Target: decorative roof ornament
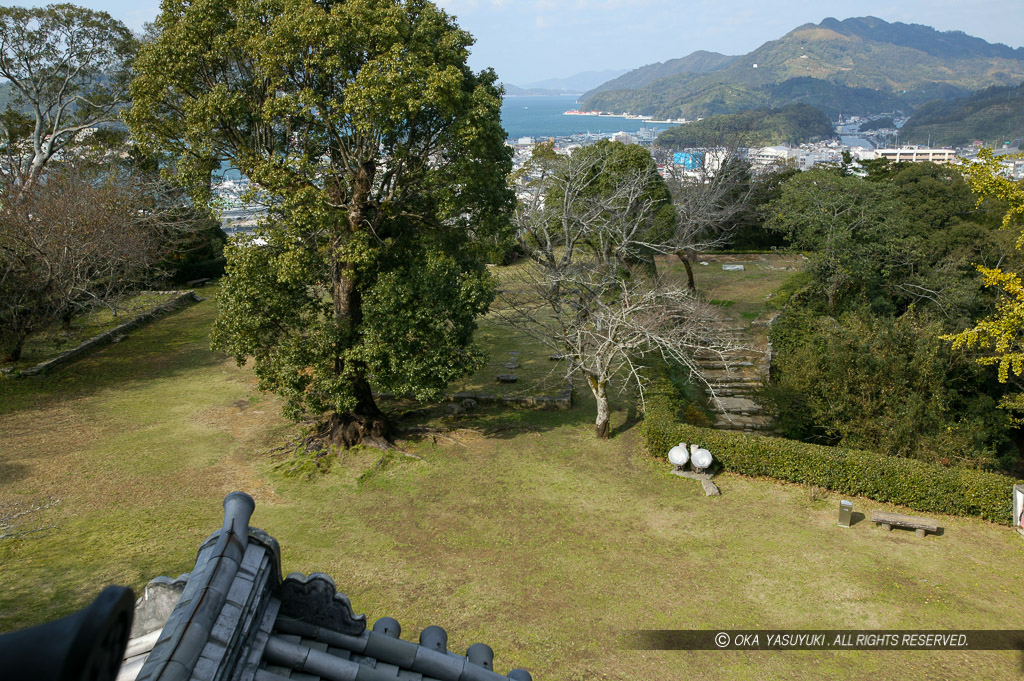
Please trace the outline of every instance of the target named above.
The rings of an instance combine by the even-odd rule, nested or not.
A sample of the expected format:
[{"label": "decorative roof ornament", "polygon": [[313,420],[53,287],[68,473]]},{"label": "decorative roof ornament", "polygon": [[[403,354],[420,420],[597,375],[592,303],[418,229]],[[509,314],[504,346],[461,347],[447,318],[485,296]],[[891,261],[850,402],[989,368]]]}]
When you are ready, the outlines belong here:
[{"label": "decorative roof ornament", "polygon": [[223,528],[204,542],[186,586],[149,651],[128,645],[134,656],[127,658],[117,681],[279,681],[300,675],[305,681],[378,681],[402,679],[421,681],[533,681],[528,671],[517,669],[504,676],[493,671],[493,650],[484,644],[472,645],[465,656],[447,650],[447,633],[438,626],[425,628],[418,644],[400,639],[401,627],[396,620],[383,616],[368,631],[365,616],[355,614],[347,597],[339,592],[329,575],[293,573],[281,579],[279,544],[265,532],[247,526],[255,505],[250,496],[235,491],[224,500],[225,518]]}]

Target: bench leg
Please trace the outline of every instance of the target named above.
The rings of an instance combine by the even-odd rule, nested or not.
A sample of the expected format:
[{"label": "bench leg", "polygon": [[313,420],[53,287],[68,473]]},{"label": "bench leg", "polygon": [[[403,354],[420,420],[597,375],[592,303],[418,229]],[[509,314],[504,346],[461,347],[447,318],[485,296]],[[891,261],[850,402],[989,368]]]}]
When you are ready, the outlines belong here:
[{"label": "bench leg", "polygon": [[890,524],[886,523],[882,523],[881,525],[883,529],[887,531],[891,531],[892,528]]},{"label": "bench leg", "polygon": [[916,536],[918,537],[922,537],[922,538],[926,536],[926,530],[924,529],[920,529],[920,528],[915,530]]}]

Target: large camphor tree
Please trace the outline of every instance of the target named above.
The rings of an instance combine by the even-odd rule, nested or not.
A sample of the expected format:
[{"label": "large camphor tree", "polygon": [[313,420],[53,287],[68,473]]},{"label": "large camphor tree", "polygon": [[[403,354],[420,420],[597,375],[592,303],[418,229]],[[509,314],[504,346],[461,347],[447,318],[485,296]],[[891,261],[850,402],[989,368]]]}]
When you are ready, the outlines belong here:
[{"label": "large camphor tree", "polygon": [[512,164],[499,118],[501,94],[492,70],[475,73],[466,65],[471,38],[448,15],[426,0],[166,0],[155,24],[156,39],[141,49],[132,86],[133,107],[126,119],[140,143],[169,157],[176,175],[200,201],[210,199],[210,172],[226,160],[247,176],[268,213],[253,237],[227,248],[228,265],[213,342],[242,362],[252,356],[261,387],[285,396],[288,416],[319,418],[322,440],[345,446],[362,443],[386,446],[390,425],[373,398],[372,388],[425,398],[438,397],[450,380],[479,365],[480,353],[472,341],[476,317],[488,309],[495,290],[478,255],[482,245],[508,229],[513,197],[506,180]]}]

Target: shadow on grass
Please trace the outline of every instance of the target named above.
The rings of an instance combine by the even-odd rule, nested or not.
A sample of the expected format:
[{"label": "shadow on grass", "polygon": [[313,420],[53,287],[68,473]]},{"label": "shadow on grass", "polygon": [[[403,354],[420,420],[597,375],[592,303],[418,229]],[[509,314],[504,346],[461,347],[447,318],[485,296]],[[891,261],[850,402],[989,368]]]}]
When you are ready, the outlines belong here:
[{"label": "shadow on grass", "polygon": [[0,460],[0,488],[2,488],[25,479],[30,474],[31,470],[28,466],[18,463]]},{"label": "shadow on grass", "polygon": [[432,434],[468,430],[478,433],[489,439],[513,439],[526,432],[541,433],[567,426],[576,427],[586,425],[590,420],[588,411],[578,405],[568,410],[533,410],[507,406],[494,405],[479,408],[467,413],[455,415],[445,414],[443,406],[415,410],[396,423],[406,439],[420,439],[423,434],[428,438]]},{"label": "shadow on grass", "polygon": [[[470,431],[489,439],[510,440],[521,436],[525,433],[541,434],[563,428],[578,429],[592,436],[596,412],[595,400],[589,391],[577,389],[574,393],[573,407],[561,410],[529,408],[500,405],[481,406],[464,413],[454,414],[447,411],[448,404],[425,405],[413,403],[394,403],[382,406],[394,418],[400,439],[417,442],[453,434],[461,430]],[[627,394],[612,400],[612,414],[625,414],[624,422],[613,420],[609,436],[611,440],[630,431],[642,421],[634,396]]]},{"label": "shadow on grass", "polygon": [[631,402],[627,410],[626,420],[610,434],[612,437],[629,431],[643,421],[635,402]]}]

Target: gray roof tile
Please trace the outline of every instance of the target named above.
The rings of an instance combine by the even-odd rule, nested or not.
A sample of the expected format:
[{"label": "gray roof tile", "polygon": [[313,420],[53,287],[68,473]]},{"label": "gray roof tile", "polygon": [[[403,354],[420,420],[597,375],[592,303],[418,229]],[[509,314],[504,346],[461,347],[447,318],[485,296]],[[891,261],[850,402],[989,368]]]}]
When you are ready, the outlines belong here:
[{"label": "gray roof tile", "polygon": [[[365,616],[355,614],[348,599],[328,575],[295,573],[281,579],[279,545],[269,534],[247,525],[255,504],[249,496],[235,492],[225,498],[225,525],[201,545],[195,566],[178,601],[136,678],[147,681],[358,681],[530,681],[528,672],[514,669],[507,677],[492,671],[493,653],[486,645],[475,644],[464,657],[447,650],[447,633],[437,625],[422,630],[419,643],[402,640],[400,623],[389,617],[380,618],[368,631]],[[166,586],[171,580],[158,577],[152,584]]]}]

